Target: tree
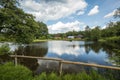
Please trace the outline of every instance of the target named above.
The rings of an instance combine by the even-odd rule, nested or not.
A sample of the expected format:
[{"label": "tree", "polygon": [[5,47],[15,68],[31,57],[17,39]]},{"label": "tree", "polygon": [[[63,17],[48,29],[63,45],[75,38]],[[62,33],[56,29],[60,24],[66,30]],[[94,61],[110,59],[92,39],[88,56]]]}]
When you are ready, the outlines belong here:
[{"label": "tree", "polygon": [[85,29],[85,35],[84,35],[87,40],[90,40],[91,36],[90,30],[91,32],[91,30],[89,26],[86,26]]},{"label": "tree", "polygon": [[116,9],[118,10],[115,11],[114,17],[116,18],[120,18],[120,7]]},{"label": "tree", "polygon": [[91,40],[98,41],[99,38],[100,40],[100,31],[99,26],[96,26],[95,28],[91,30]]},{"label": "tree", "polygon": [[48,30],[47,25],[42,22],[37,22],[38,26],[36,29],[36,34],[35,35],[36,39],[42,38],[43,37],[47,38],[48,32]]},{"label": "tree", "polygon": [[[33,39],[35,39],[36,32],[38,32],[38,28],[40,28],[41,25],[43,28],[42,29],[41,31],[43,30],[43,28],[45,28],[45,31],[46,31],[46,25],[41,22],[39,23],[39,22],[37,22],[34,20],[34,16],[30,14],[25,13],[23,10],[17,7],[16,5],[17,5],[17,0],[0,0],[0,4],[2,7],[0,8],[0,34],[1,34],[7,38],[13,38],[14,41],[18,42],[18,43],[29,43],[33,41]],[[43,27],[44,25],[45,27]],[[41,33],[40,31],[39,33]],[[45,33],[47,33],[45,32]],[[43,31],[44,32],[44,31]],[[45,34],[44,35],[45,35]]]}]

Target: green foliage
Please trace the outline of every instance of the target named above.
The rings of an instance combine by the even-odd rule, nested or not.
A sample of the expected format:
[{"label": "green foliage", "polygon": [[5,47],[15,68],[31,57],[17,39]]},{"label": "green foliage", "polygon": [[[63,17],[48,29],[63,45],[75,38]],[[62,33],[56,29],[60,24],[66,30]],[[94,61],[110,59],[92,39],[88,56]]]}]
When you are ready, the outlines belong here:
[{"label": "green foliage", "polygon": [[4,36],[0,35],[0,41],[5,41],[6,40]]},{"label": "green foliage", "polygon": [[100,30],[98,25],[97,28],[96,26],[93,30],[92,28],[91,35],[91,40],[96,41],[98,41],[100,38]]},{"label": "green foliage", "polygon": [[30,80],[32,77],[32,72],[28,69],[25,67],[20,65],[16,66],[12,63],[6,63],[8,64],[0,65],[0,80]]},{"label": "green foliage", "polygon": [[4,36],[7,39],[11,39],[12,37],[12,40],[18,43],[28,43],[32,42],[35,38],[43,36],[46,36],[48,34],[48,30],[46,24],[45,24],[41,22],[37,22],[34,20],[34,16],[30,14],[25,13],[22,9],[18,8],[18,4],[17,6],[18,0],[0,0],[0,6],[2,6],[2,8],[0,8],[0,35]]},{"label": "green foliage", "polygon": [[0,55],[9,54],[10,53],[10,49],[8,44],[3,44],[5,45],[1,45],[0,50]]},{"label": "green foliage", "polygon": [[15,4],[18,3],[18,0],[0,0],[0,4],[2,7],[9,8],[14,8]]},{"label": "green foliage", "polygon": [[44,72],[40,74],[33,77],[32,74],[32,72],[30,70],[23,66],[19,65],[16,66],[12,63],[7,63],[3,65],[0,65],[0,80],[114,80],[113,76],[111,75],[113,74],[109,74],[112,72],[108,73],[107,71],[107,79],[100,74],[96,72],[98,71],[93,71],[93,70],[88,73],[84,72],[79,73],[75,74],[63,74],[60,76],[55,73],[47,73],[49,74],[44,73]]},{"label": "green foliage", "polygon": [[38,76],[34,76],[36,77],[32,80],[47,80],[47,76],[46,73],[43,73]]},{"label": "green foliage", "polygon": [[119,37],[113,36],[115,37],[109,37],[104,39],[108,42],[117,43],[119,44],[120,42],[120,37]]},{"label": "green foliage", "polygon": [[49,74],[43,73],[38,76],[37,76],[32,80],[108,80],[106,79],[99,74],[95,71],[93,71],[89,74],[85,73],[87,72],[82,72],[78,74],[67,74],[59,76],[54,73]]},{"label": "green foliage", "polygon": [[73,74],[69,75],[71,74],[67,74],[63,76],[63,80],[76,80],[72,77],[75,76]]},{"label": "green foliage", "polygon": [[54,73],[52,73],[48,76],[47,80],[61,80],[59,76],[58,76]]},{"label": "green foliage", "polygon": [[70,31],[65,33],[61,33],[49,35],[49,37],[57,37],[55,36],[60,37],[62,38],[60,39],[64,39],[68,37],[66,36],[73,36],[82,35],[85,41],[86,40],[99,41],[100,40],[104,41],[107,37],[108,39],[107,40],[115,42],[118,42],[116,43],[120,42],[120,40],[116,38],[115,40],[115,38],[111,40],[110,37],[112,38],[113,37],[119,37],[120,35],[120,21],[115,22],[117,23],[112,22],[108,23],[106,28],[104,29],[100,29],[100,26],[96,26],[96,27],[92,29],[88,26],[86,26],[85,31],[77,31],[79,32],[75,31]]},{"label": "green foliage", "polygon": [[97,72],[92,70],[91,72],[90,70],[90,75],[89,76],[93,78],[90,80],[106,80],[105,77],[104,77],[100,75],[99,76]]},{"label": "green foliage", "polygon": [[120,18],[120,7],[116,9],[118,10],[115,11],[114,17],[116,18]]}]

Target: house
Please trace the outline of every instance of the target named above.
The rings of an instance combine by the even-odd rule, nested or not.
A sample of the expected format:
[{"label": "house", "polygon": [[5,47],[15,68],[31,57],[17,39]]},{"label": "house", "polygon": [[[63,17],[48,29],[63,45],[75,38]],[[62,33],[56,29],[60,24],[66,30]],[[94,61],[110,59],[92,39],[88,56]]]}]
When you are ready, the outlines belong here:
[{"label": "house", "polygon": [[59,34],[55,34],[54,37],[54,39],[61,39],[61,36]]},{"label": "house", "polygon": [[74,37],[80,39],[83,38],[83,35],[77,35],[79,36],[76,36]]},{"label": "house", "polygon": [[83,35],[77,35],[79,36],[75,36],[75,38],[80,39],[84,38],[83,37]]},{"label": "house", "polygon": [[74,36],[69,36],[66,38],[73,39],[74,39]]}]

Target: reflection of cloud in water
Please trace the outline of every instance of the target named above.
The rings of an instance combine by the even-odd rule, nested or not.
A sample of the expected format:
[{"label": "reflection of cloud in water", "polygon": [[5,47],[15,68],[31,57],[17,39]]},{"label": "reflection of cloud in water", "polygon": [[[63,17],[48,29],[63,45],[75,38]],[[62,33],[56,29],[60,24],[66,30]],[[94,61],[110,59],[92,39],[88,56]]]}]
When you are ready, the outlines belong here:
[{"label": "reflection of cloud in water", "polygon": [[10,48],[10,51],[16,51],[14,50],[18,49],[18,45],[14,43],[10,42],[3,42],[5,43],[0,43],[0,47],[1,45],[5,45],[8,44]]},{"label": "reflection of cloud in water", "polygon": [[[46,73],[51,72],[55,72],[53,71],[58,72],[59,72],[59,62],[58,61],[46,60],[42,60],[38,59],[38,62],[39,66],[35,72],[36,73],[38,74],[42,72],[48,72]],[[73,73],[78,73],[84,70],[84,67],[80,65],[68,64],[62,64],[62,71],[65,72],[70,73],[75,72]]]},{"label": "reflection of cloud in water", "polygon": [[57,54],[59,56],[66,55],[70,55],[77,56],[81,55],[85,53],[85,48],[83,47],[78,46],[80,45],[80,43],[74,42],[67,42],[69,41],[65,42],[60,42],[60,40],[58,44],[58,42],[49,42],[49,47],[50,45],[49,49],[49,53]]}]

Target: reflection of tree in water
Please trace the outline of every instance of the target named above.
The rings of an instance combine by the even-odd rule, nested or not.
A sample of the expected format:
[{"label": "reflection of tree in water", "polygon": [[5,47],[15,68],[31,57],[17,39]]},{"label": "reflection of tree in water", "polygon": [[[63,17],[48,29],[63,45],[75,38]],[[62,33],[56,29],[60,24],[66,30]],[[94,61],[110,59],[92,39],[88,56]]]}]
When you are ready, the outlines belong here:
[{"label": "reflection of tree in water", "polygon": [[37,43],[25,46],[19,46],[17,50],[15,50],[15,53],[19,55],[33,56],[37,56],[42,57],[45,55],[47,55],[45,54],[49,51],[48,50],[47,42],[42,42],[44,43],[38,43],[37,45]]},{"label": "reflection of tree in water", "polygon": [[115,61],[114,62],[115,64],[120,65],[120,46],[118,44],[108,43],[110,44],[106,43],[94,42],[93,44],[89,44],[85,43],[85,49],[86,53],[90,54],[89,53],[89,51],[92,50],[96,53],[99,53],[100,49],[101,50],[107,53],[109,58],[109,60]]},{"label": "reflection of tree in water", "polygon": [[4,63],[12,61],[12,58],[8,55],[4,54],[6,55],[0,55],[0,64],[4,64]]},{"label": "reflection of tree in water", "polygon": [[[48,50],[47,42],[43,42],[41,43],[35,43],[25,46],[19,46],[17,50],[15,50],[15,53],[18,55],[32,56],[44,57],[43,56],[45,55],[47,55],[45,54],[49,51]],[[18,63],[19,63],[26,66],[33,71],[35,71],[39,65],[38,62],[38,60],[36,59],[20,58],[18,58]]]},{"label": "reflection of tree in water", "polygon": [[91,49],[90,48],[90,44],[86,44],[84,45],[86,53],[89,54],[89,53]]},{"label": "reflection of tree in water", "polygon": [[91,51],[89,50],[93,50],[95,53],[99,53],[99,52],[102,48],[101,44],[96,42],[92,43],[85,42],[85,50],[87,54]]},{"label": "reflection of tree in water", "polygon": [[18,63],[23,65],[27,67],[34,72],[37,68],[39,65],[37,59],[33,59],[23,58],[18,58]]},{"label": "reflection of tree in water", "polygon": [[102,46],[103,46],[103,50],[107,52],[106,53],[110,54],[108,55],[110,60],[115,64],[120,66],[120,45],[115,43],[108,43],[110,44],[106,43],[103,43]]},{"label": "reflection of tree in water", "polygon": [[73,49],[77,46],[74,44],[72,45],[68,45],[68,47],[72,47]]}]

